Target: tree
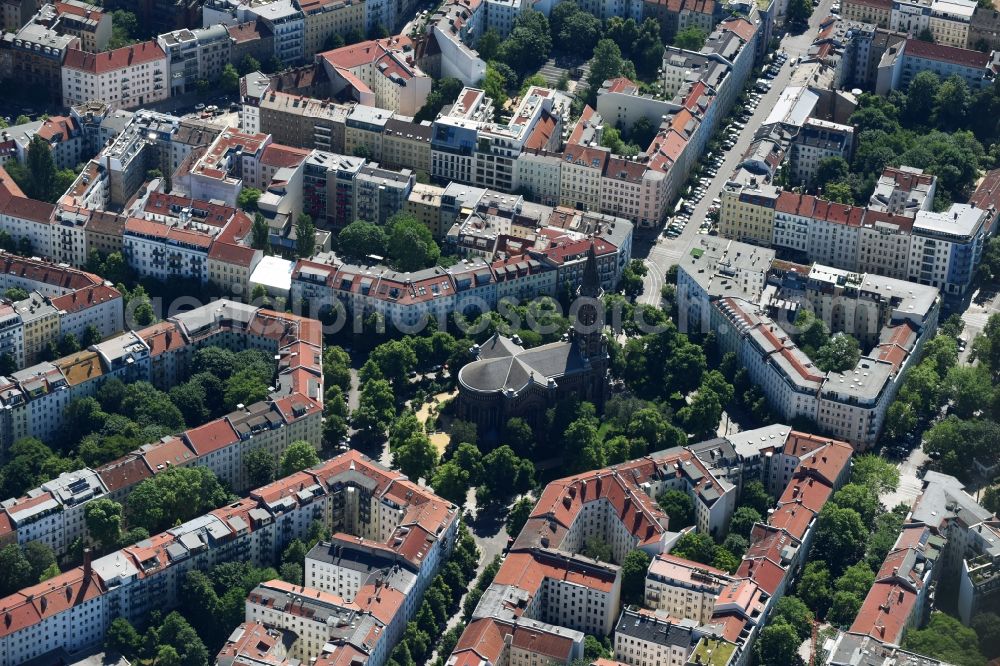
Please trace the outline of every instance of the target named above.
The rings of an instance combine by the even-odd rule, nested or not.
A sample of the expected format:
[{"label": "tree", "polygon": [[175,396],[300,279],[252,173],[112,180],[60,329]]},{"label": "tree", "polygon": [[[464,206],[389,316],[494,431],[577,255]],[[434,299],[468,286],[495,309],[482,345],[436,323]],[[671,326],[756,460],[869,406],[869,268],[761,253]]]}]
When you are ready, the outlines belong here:
[{"label": "tree", "polygon": [[114,654],[120,654],[129,659],[134,659],[141,646],[141,638],[136,630],[125,618],[117,617],[111,623],[105,635],[104,646],[104,651]]},{"label": "tree", "polygon": [[296,228],[296,249],[297,255],[301,258],[310,258],[315,254],[316,240],[316,227],[311,218],[308,214],[302,213],[297,217]]},{"label": "tree", "polygon": [[239,82],[240,76],[237,70],[231,63],[227,63],[224,67],[219,82],[222,90],[231,94],[239,91]]},{"label": "tree", "polygon": [[755,523],[763,522],[762,514],[754,508],[750,506],[740,506],[734,512],[730,524],[730,533],[737,534],[748,538]]},{"label": "tree", "polygon": [[971,95],[967,84],[964,79],[956,75],[952,75],[941,83],[934,97],[934,114],[937,126],[946,131],[954,131],[964,127],[971,100]]},{"label": "tree", "polygon": [[596,44],[588,75],[588,84],[590,88],[592,97],[596,97],[596,92],[602,85],[604,81],[616,78],[622,75],[624,60],[619,46],[613,41],[609,39],[602,39]]},{"label": "tree", "polygon": [[282,477],[288,476],[297,472],[318,464],[320,460],[315,448],[311,443],[303,440],[299,440],[291,443],[282,455],[280,461],[279,469]]},{"label": "tree", "polygon": [[672,489],[668,489],[656,498],[657,503],[669,518],[670,528],[675,531],[694,524],[694,508],[693,503],[688,493]]},{"label": "tree", "polygon": [[[756,647],[759,663],[763,666],[789,666],[801,663],[801,658],[796,654],[801,641],[794,627],[785,622],[773,622],[764,627],[760,634]],[[799,0],[793,0],[790,5],[794,4]]]},{"label": "tree", "polygon": [[855,510],[865,524],[871,525],[881,509],[878,496],[872,487],[855,483],[845,485],[834,494],[832,499],[838,506]]},{"label": "tree", "polygon": [[972,616],[971,625],[975,631],[979,639],[979,644],[981,652],[989,659],[993,659],[1000,654],[1000,616],[992,612],[987,612]]},{"label": "tree", "polygon": [[715,555],[716,545],[710,536],[700,533],[691,531],[685,534],[679,539],[671,550],[671,554],[686,559],[705,564],[711,564]]},{"label": "tree", "polygon": [[159,532],[179,521],[183,521],[205,513],[229,501],[229,496],[213,473],[206,467],[185,467],[168,469],[140,483],[128,497],[125,506],[129,524],[146,528],[151,533]]},{"label": "tree", "polygon": [[37,578],[32,577],[32,567],[19,546],[15,543],[0,549],[0,595],[5,596],[12,594],[36,582]]},{"label": "tree", "polygon": [[917,73],[911,81],[907,89],[906,99],[903,112],[903,118],[910,123],[915,125],[928,126],[932,122],[935,101],[940,85],[940,78],[933,72],[925,70]]},{"label": "tree", "polygon": [[505,499],[514,493],[521,492],[530,488],[533,483],[534,467],[530,461],[518,458],[511,448],[503,444],[487,454],[483,459],[483,480],[494,500]]},{"label": "tree", "polygon": [[600,19],[588,12],[578,11],[565,20],[560,30],[555,36],[554,43],[556,47],[565,52],[572,52],[587,55],[592,53],[597,42],[601,38],[602,27]]},{"label": "tree", "polygon": [[973,417],[976,413],[989,407],[994,397],[994,391],[989,371],[983,364],[973,366],[955,366],[950,369],[942,384],[942,391],[951,403],[951,412],[960,418],[968,419]]},{"label": "tree", "polygon": [[393,465],[409,477],[413,479],[424,478],[429,478],[432,471],[438,460],[437,450],[427,437],[421,433],[412,436],[392,453]]},{"label": "tree", "polygon": [[837,591],[833,593],[829,610],[827,614],[827,620],[832,624],[842,627],[848,627],[853,623],[862,604],[862,599],[856,595],[845,591]]},{"label": "tree", "polygon": [[817,349],[814,355],[814,360],[818,368],[824,372],[843,372],[854,367],[860,359],[860,350],[857,340],[851,336],[843,333],[838,333],[830,338],[827,342]]},{"label": "tree", "polygon": [[693,51],[700,51],[704,45],[707,38],[705,31],[695,26],[690,26],[677,32],[673,41],[673,45],[681,49]]},{"label": "tree", "polygon": [[251,55],[247,54],[241,62],[239,69],[239,74],[244,75],[261,70],[261,65],[259,61]]},{"label": "tree", "polygon": [[547,59],[552,46],[552,41],[547,18],[540,12],[529,10],[520,13],[514,22],[514,26],[507,38],[501,43],[497,51],[497,60],[505,63],[521,75],[538,69]]},{"label": "tree", "polygon": [[124,510],[121,504],[108,498],[100,498],[90,501],[85,505],[84,514],[88,531],[91,537],[101,544],[103,550],[109,550],[119,543],[122,533]]},{"label": "tree", "polygon": [[233,409],[240,405],[250,405],[265,400],[268,394],[268,383],[270,375],[263,376],[256,369],[245,369],[239,371],[227,379],[224,386],[224,401],[227,407]]},{"label": "tree", "polygon": [[567,459],[564,461],[569,469],[573,471],[583,471],[601,468],[605,466],[605,453],[601,445],[596,424],[590,418],[583,418],[572,422],[567,428],[564,434],[563,439]]},{"label": "tree", "polygon": [[636,549],[629,552],[622,563],[622,603],[629,604],[642,604],[646,585],[646,572],[652,559],[645,551]]},{"label": "tree", "polygon": [[242,188],[237,198],[237,204],[239,208],[249,212],[256,212],[259,198],[261,197],[262,193],[259,189],[253,188]]},{"label": "tree", "polygon": [[402,390],[407,382],[407,374],[417,365],[417,358],[412,346],[402,340],[393,340],[379,345],[369,354],[369,362],[377,368],[381,376],[390,381],[397,390]]},{"label": "tree", "polygon": [[613,551],[610,545],[603,539],[597,536],[588,538],[580,552],[581,555],[603,562],[613,562]]},{"label": "tree", "polygon": [[440,255],[440,249],[434,241],[430,231],[424,224],[408,213],[397,213],[388,220],[387,225],[389,230],[386,250],[396,269],[402,271],[415,271],[435,265]]},{"label": "tree", "polygon": [[161,653],[164,646],[172,647],[179,658],[178,664],[182,666],[203,666],[207,665],[209,657],[206,647],[193,628],[176,610],[167,615],[159,629],[158,634]]},{"label": "tree", "polygon": [[941,612],[933,612],[929,622],[924,629],[910,629],[905,635],[902,644],[904,649],[960,666],[982,666],[986,661],[978,647],[978,638],[974,630],[961,624],[957,619]]},{"label": "tree", "polygon": [[774,499],[767,492],[762,482],[758,480],[754,480],[744,485],[740,497],[740,505],[753,508],[757,511],[758,515],[762,516],[767,513],[774,504]]},{"label": "tree", "polygon": [[359,400],[359,406],[352,415],[352,423],[359,433],[370,438],[382,437],[389,425],[395,414],[395,399],[390,383],[383,379],[369,381],[364,383]]},{"label": "tree", "polygon": [[843,181],[847,179],[850,173],[850,166],[846,160],[839,156],[832,156],[821,159],[817,166],[816,174],[813,181],[814,186],[818,188],[824,188],[828,183]]},{"label": "tree", "polygon": [[435,470],[430,484],[436,493],[445,499],[459,505],[464,504],[467,491],[471,485],[468,472],[462,468],[453,460],[438,466]]},{"label": "tree", "polygon": [[815,560],[808,563],[804,569],[797,588],[797,596],[819,617],[825,617],[831,603],[832,592],[830,584],[830,573],[825,563],[821,560]]},{"label": "tree", "polygon": [[476,43],[476,48],[482,60],[488,62],[494,58],[502,41],[502,39],[498,32],[493,28],[488,28],[482,35]]},{"label": "tree", "polygon": [[688,432],[698,435],[707,435],[714,434],[717,430],[722,413],[722,406],[718,396],[712,390],[699,390],[695,395],[690,404],[681,408],[676,415],[681,421]]},{"label": "tree", "polygon": [[501,434],[501,440],[509,444],[514,451],[520,456],[527,457],[532,453],[534,446],[534,433],[530,425],[523,419],[519,417],[511,417],[505,424]]},{"label": "tree", "polygon": [[275,468],[275,461],[272,455],[264,448],[257,448],[247,453],[244,457],[244,466],[246,470],[248,483],[251,487],[256,488],[261,487],[268,484],[274,480]]},{"label": "tree", "polygon": [[794,23],[805,23],[812,14],[813,8],[810,0],[790,0],[788,6],[787,13],[788,21]]},{"label": "tree", "polygon": [[27,299],[29,295],[27,291],[19,287],[10,287],[4,293],[4,298],[14,302]]},{"label": "tree", "polygon": [[102,339],[102,336],[98,328],[92,324],[86,327],[80,339],[80,346],[85,349],[89,348],[92,345],[99,343]]},{"label": "tree", "polygon": [[528,497],[520,497],[511,508],[508,514],[506,524],[506,531],[511,537],[515,537],[520,533],[527,521],[534,507],[534,501]]},{"label": "tree", "polygon": [[47,201],[54,201],[56,197],[61,196],[63,192],[55,192],[55,185],[56,169],[49,145],[39,134],[34,134],[30,140],[27,153],[26,165],[29,176],[29,181],[25,193],[31,198]]},{"label": "tree", "polygon": [[844,572],[835,582],[834,589],[852,594],[860,599],[865,597],[875,581],[875,575],[871,569],[866,563],[862,561],[846,568]]},{"label": "tree", "polygon": [[849,562],[856,562],[864,552],[864,545],[869,533],[857,511],[853,509],[839,507],[833,502],[828,502],[820,512],[814,547],[816,553],[822,553],[826,561],[830,566],[831,571],[838,572]]},{"label": "tree", "polygon": [[776,623],[784,622],[793,627],[800,641],[804,641],[811,634],[814,617],[812,612],[800,598],[786,595],[779,599],[775,606],[769,622]]},{"label": "tree", "polygon": [[[453,103],[464,86],[461,80],[453,77],[444,77],[433,80],[432,89],[424,105],[415,116],[415,121],[420,122],[424,120],[433,121],[445,104]],[[482,60],[490,60],[484,56]]]},{"label": "tree", "polygon": [[863,485],[873,489],[875,493],[880,494],[893,491],[898,487],[900,477],[898,468],[880,456],[872,454],[853,457],[851,471],[851,483]]},{"label": "tree", "polygon": [[262,214],[255,211],[251,231],[251,246],[255,249],[261,250],[267,252],[270,247],[270,227]]},{"label": "tree", "polygon": [[45,579],[43,576],[49,568],[56,566],[56,561],[54,553],[51,547],[40,541],[33,540],[28,542],[22,546],[22,550],[30,568],[31,583],[38,582]]},{"label": "tree", "polygon": [[338,236],[338,240],[341,252],[350,257],[364,257],[370,255],[385,255],[386,251],[387,239],[386,235],[382,228],[370,222],[359,220],[348,225],[341,230]]}]

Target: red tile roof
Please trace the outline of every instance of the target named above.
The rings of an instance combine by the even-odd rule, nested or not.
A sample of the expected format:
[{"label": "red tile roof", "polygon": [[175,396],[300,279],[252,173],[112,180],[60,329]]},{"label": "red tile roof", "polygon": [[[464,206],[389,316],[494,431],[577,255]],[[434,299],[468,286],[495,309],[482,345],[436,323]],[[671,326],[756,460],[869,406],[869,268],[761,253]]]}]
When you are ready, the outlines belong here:
[{"label": "red tile roof", "polygon": [[199,427],[187,430],[184,434],[185,439],[198,456],[204,456],[217,450],[231,445],[240,440],[237,433],[226,419],[221,418]]},{"label": "red tile roof", "polygon": [[917,594],[897,583],[876,582],[867,595],[850,629],[852,633],[866,634],[886,643],[899,644],[916,608]]},{"label": "red tile roof", "polygon": [[113,287],[101,284],[84,288],[68,294],[50,299],[51,303],[55,308],[68,313],[73,313],[81,311],[87,308],[109,302],[121,298],[121,293]]},{"label": "red tile roof", "polygon": [[155,41],[150,40],[145,42],[100,53],[91,53],[73,48],[67,49],[63,67],[95,74],[100,74],[133,66],[158,61],[166,62],[166,56],[164,52]]},{"label": "red tile roof", "polygon": [[260,159],[260,163],[276,167],[293,167],[298,165],[310,154],[309,150],[278,144],[272,143],[265,148]]},{"label": "red tile roof", "polygon": [[978,51],[965,49],[923,41],[918,39],[907,39],[904,48],[904,55],[954,64],[966,67],[985,70],[990,61],[990,54]]}]

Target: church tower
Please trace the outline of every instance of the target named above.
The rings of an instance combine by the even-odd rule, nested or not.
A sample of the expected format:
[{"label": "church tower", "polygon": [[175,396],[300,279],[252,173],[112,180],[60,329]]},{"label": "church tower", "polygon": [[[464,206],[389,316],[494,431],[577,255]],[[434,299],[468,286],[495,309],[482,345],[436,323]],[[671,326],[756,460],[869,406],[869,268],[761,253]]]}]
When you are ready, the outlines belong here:
[{"label": "church tower", "polygon": [[[606,354],[603,333],[603,326],[599,326],[598,319],[603,309],[597,303],[589,302],[582,304],[577,310],[577,323],[580,328],[576,335],[582,355],[593,362],[604,361]],[[584,266],[582,281],[576,292],[577,298],[584,298],[599,301],[604,294],[598,272],[596,255],[593,243],[591,243]]]}]

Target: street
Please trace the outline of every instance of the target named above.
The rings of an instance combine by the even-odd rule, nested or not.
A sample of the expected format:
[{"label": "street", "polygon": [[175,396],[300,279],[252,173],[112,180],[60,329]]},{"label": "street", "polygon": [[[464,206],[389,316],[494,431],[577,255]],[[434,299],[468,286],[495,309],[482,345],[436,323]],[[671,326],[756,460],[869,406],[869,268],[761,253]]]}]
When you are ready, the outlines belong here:
[{"label": "street", "polygon": [[959,353],[959,363],[969,363],[969,358],[972,348],[972,342],[979,333],[984,329],[991,314],[1000,313],[1000,292],[986,291],[979,289],[972,295],[970,304],[962,313],[962,319],[965,324],[962,337],[967,343],[966,349]]},{"label": "street", "polygon": [[[822,19],[828,16],[833,0],[822,0],[809,19],[809,28],[800,35],[786,35],[781,41],[780,48],[788,54],[788,59],[771,83],[771,89],[761,97],[759,104],[744,128],[740,133],[733,148],[725,152],[725,159],[707,188],[706,194],[695,206],[689,222],[678,237],[673,239],[658,236],[651,248],[648,243],[635,242],[635,253],[637,258],[643,258],[649,270],[644,280],[644,290],[638,301],[645,304],[658,305],[660,301],[660,292],[667,270],[678,263],[699,234],[699,226],[707,215],[712,199],[719,197],[725,183],[736,168],[753,139],[756,132],[777,102],[784,88],[789,84],[793,71],[793,63],[798,57],[806,54]],[[643,251],[648,251],[644,258]]]}]

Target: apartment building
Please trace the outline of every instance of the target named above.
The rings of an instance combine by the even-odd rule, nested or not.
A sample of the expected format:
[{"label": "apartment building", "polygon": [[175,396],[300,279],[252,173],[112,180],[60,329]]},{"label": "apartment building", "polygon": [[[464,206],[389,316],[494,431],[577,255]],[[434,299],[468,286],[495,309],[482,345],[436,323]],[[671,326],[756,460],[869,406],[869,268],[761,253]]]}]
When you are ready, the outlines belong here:
[{"label": "apartment building", "polygon": [[971,287],[973,276],[985,243],[987,212],[973,205],[965,204],[954,204],[945,212],[919,211],[914,220],[909,264],[908,279],[917,283],[935,286],[948,296],[962,296]]},{"label": "apartment building", "polygon": [[813,118],[808,118],[791,141],[788,156],[791,177],[797,182],[810,185],[816,176],[821,162],[825,159],[838,156],[849,162],[853,153],[854,143],[854,127]]},{"label": "apartment building", "polygon": [[166,55],[169,74],[170,95],[179,95],[195,91],[199,80],[210,82],[218,82],[225,66],[231,62],[231,38],[227,26],[221,25],[192,30],[184,29],[162,34],[157,37],[156,42]]},{"label": "apartment building", "polygon": [[[614,664],[747,664],[758,629],[802,564],[816,524],[815,513],[848,477],[851,446],[777,425],[682,448],[675,448],[615,466],[555,481],[547,486],[489,588],[485,592],[448,662],[456,666],[486,660],[499,664],[508,655],[502,636],[509,635],[511,626],[529,619],[550,633],[559,628],[591,631],[602,626],[601,592],[617,587],[616,566],[599,564],[577,554],[587,538],[600,538],[616,555],[638,547],[655,556],[646,585],[689,578],[687,574],[660,576],[653,570],[666,562],[722,580],[718,593],[705,592],[710,604],[705,622],[673,615],[672,611],[624,609],[616,621],[598,631],[615,631]],[[750,549],[736,576],[730,577],[666,554],[666,516],[651,499],[668,488],[685,489],[694,496],[699,532],[716,526],[723,531],[729,519],[723,511],[702,522],[720,506],[729,507],[745,480],[759,478],[773,488],[781,467],[791,464],[784,495],[768,524],[755,525]],[[588,591],[573,590],[574,584],[586,586]],[[691,605],[678,599],[678,608]]]},{"label": "apartment building", "polygon": [[[816,264],[809,267],[774,261],[770,251],[733,241],[703,240],[681,264],[678,279],[678,307],[682,330],[716,330],[723,350],[735,352],[775,409],[786,420],[800,415],[814,420],[828,432],[863,449],[875,442],[889,405],[924,342],[935,333],[940,305],[937,288],[873,274],[861,274]],[[788,298],[807,304],[834,332],[845,331],[875,349],[861,360],[859,367],[840,373],[822,373],[782,329],[795,319],[795,312],[782,305]]]},{"label": "apartment building", "polygon": [[48,254],[51,244],[51,231],[54,208],[51,204],[27,198],[7,172],[0,167],[0,225],[18,244],[26,244],[34,251]]},{"label": "apartment building", "polygon": [[731,582],[731,577],[726,573],[709,566],[691,562],[668,554],[660,553],[652,560],[646,576],[644,598],[646,605],[656,610],[665,612],[669,617],[692,621],[698,624],[704,624],[709,622],[713,613],[716,600],[723,588]]},{"label": "apartment building", "polygon": [[113,109],[143,106],[167,99],[170,94],[167,78],[167,59],[163,50],[154,40],[97,54],[73,48],[67,50],[62,69],[62,87],[63,103],[68,105],[85,103],[91,100],[101,100]]},{"label": "apartment building", "polygon": [[244,125],[244,131],[254,131],[270,134],[275,142],[296,147],[342,153],[346,150],[345,138],[346,122],[350,107],[321,100],[269,90],[260,93],[259,106],[253,107],[245,103],[243,112],[246,117],[254,108],[258,119],[255,125]]},{"label": "apartment building", "polygon": [[49,4],[42,4],[33,20],[50,28],[60,34],[76,37],[80,39],[80,49],[97,54],[105,49],[112,35],[112,18],[110,13],[105,13],[100,7],[78,0],[63,0]]},{"label": "apartment building", "polygon": [[486,30],[488,4],[479,0],[448,0],[435,10],[429,21],[431,26],[430,33],[440,52],[438,75],[442,77],[456,77],[467,86],[478,85],[486,72],[486,63],[472,46]]},{"label": "apartment building", "polygon": [[[683,666],[689,662],[688,657],[693,647],[704,634],[695,622],[675,619],[674,617],[663,617],[645,610],[626,607],[622,612],[614,631],[614,657],[617,662],[631,666],[641,666],[645,664],[656,664],[666,666]],[[714,596],[711,603],[714,607]]]},{"label": "apartment building", "polygon": [[237,12],[238,18],[242,21],[255,20],[259,24],[267,28],[273,36],[273,56],[282,62],[288,64],[299,64],[308,56],[313,56],[304,51],[305,35],[305,24],[304,15],[291,0],[276,0],[272,2],[254,6]]},{"label": "apartment building", "polygon": [[969,0],[934,0],[931,5],[931,13],[929,21],[929,29],[934,38],[935,43],[960,48],[970,48],[969,37],[970,27],[977,4]]},{"label": "apartment building", "polygon": [[342,94],[368,106],[376,106],[412,117],[424,106],[431,89],[431,78],[416,66],[413,55],[413,46],[407,37],[398,36],[381,40],[373,40],[347,46],[323,53],[320,58],[335,95]]},{"label": "apartment building", "polygon": [[4,0],[0,5],[0,27],[6,32],[16,32],[28,22],[37,9],[37,2],[30,0]]},{"label": "apartment building", "polygon": [[937,177],[931,174],[926,174],[920,169],[906,166],[896,167],[886,167],[878,180],[867,206],[868,210],[882,212],[909,217],[916,217],[917,212],[931,210],[936,192]]},{"label": "apartment building", "polygon": [[781,193],[781,189],[752,177],[744,187],[735,182],[726,185],[722,191],[719,221],[719,229],[720,235],[747,243],[751,243],[767,247],[771,245],[775,230],[774,225],[775,210]]},{"label": "apartment building", "polygon": [[981,253],[985,230],[992,219],[993,209],[955,203],[948,211],[937,213],[930,210],[936,183],[933,177],[907,167],[885,169],[867,208],[825,201],[815,196],[785,192],[771,186],[767,191],[775,198],[758,196],[758,190],[733,184],[724,190],[720,215],[720,232],[725,236],[764,246],[791,250],[813,261],[860,273],[873,273],[939,288],[946,295],[960,295],[968,289]]},{"label": "apartment building", "polygon": [[[317,520],[335,531],[343,531],[345,523],[367,523],[369,506],[389,502],[403,508],[385,542],[428,578],[433,578],[441,560],[451,551],[458,530],[457,509],[399,474],[384,469],[356,452],[351,452],[251,492],[249,497],[95,560],[85,557],[84,565],[1,600],[0,608],[13,619],[0,630],[0,663],[9,666],[42,657],[61,647],[74,652],[98,648],[114,616],[139,624],[152,609],[169,609],[177,605],[179,589],[187,571],[229,561],[247,561],[262,567],[272,562],[293,538],[305,538],[310,525]],[[352,602],[325,603],[332,595],[311,588],[308,593],[280,581],[263,582],[248,598],[246,614],[266,617],[266,630],[287,623],[313,631],[301,631],[290,652],[312,658],[325,648],[318,634],[336,630],[337,623],[319,625],[305,613],[295,613],[295,606],[285,605],[282,614],[275,603],[259,603],[266,598],[298,598],[301,608],[306,595],[312,610],[327,609],[365,620],[368,631],[384,629],[403,608],[403,599],[390,588],[378,592],[373,579],[369,594]],[[382,664],[388,656],[388,644],[361,640],[368,636],[359,631],[357,640],[340,640],[333,643],[334,657],[347,650],[360,657],[360,663]],[[347,495],[365,499],[370,505],[343,501]]]},{"label": "apartment building", "polygon": [[[124,381],[150,381],[165,390],[183,380],[191,370],[189,361],[195,350],[204,345],[223,344],[230,348],[253,348],[275,353],[279,360],[275,388],[266,401],[242,407],[222,418],[144,447],[92,471],[102,480],[104,491],[120,502],[143,479],[179,465],[204,465],[238,490],[248,487],[242,456],[260,447],[278,459],[290,442],[304,440],[318,446],[322,436],[322,373],[318,323],[288,314],[276,313],[230,301],[217,301],[148,328],[111,337],[83,352],[52,363],[42,363],[10,375],[11,383],[3,392],[4,413],[0,428],[3,448],[11,445],[6,436],[48,438],[64,424],[61,417],[70,401],[93,394],[104,378],[115,376]],[[9,518],[13,525],[4,535],[20,543],[42,538],[61,555],[81,528],[67,507],[91,499],[91,495],[64,502],[56,495],[40,516],[36,496],[42,491],[30,491],[26,497],[6,500],[0,513],[0,526]]]},{"label": "apartment building", "polygon": [[361,0],[297,0],[296,4],[303,15],[303,50],[305,57],[310,58],[314,54],[324,51],[328,40],[335,35],[365,34],[365,2]]},{"label": "apartment building", "polygon": [[394,117],[387,120],[382,141],[382,166],[397,170],[410,169],[415,174],[423,174],[429,177],[432,171],[431,160],[431,124],[425,121],[418,123]]},{"label": "apartment building", "polygon": [[79,37],[61,33],[35,22],[30,22],[18,31],[13,37],[4,36],[10,52],[10,78],[15,85],[28,86],[41,91],[44,96],[56,104],[68,104],[64,97],[64,75],[63,64],[70,49],[79,49],[81,42]]},{"label": "apartment building", "polygon": [[915,75],[922,71],[929,71],[938,75],[941,80],[957,75],[966,82],[971,89],[976,90],[992,85],[996,75],[996,67],[991,54],[948,45],[931,43],[916,39],[908,39],[892,46],[884,53],[878,66],[875,92],[879,95],[887,95],[890,91],[907,88]]},{"label": "apartment building", "polygon": [[264,150],[273,142],[269,135],[258,133],[253,134],[241,132],[230,128],[223,131],[214,141],[208,149],[192,166],[189,176],[190,180],[189,191],[192,197],[203,201],[218,200],[230,207],[234,207],[244,179],[252,177],[256,172]]},{"label": "apartment building", "polygon": [[881,28],[890,28],[893,5],[892,0],[843,0],[841,14],[844,19],[873,24]]}]

